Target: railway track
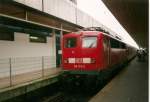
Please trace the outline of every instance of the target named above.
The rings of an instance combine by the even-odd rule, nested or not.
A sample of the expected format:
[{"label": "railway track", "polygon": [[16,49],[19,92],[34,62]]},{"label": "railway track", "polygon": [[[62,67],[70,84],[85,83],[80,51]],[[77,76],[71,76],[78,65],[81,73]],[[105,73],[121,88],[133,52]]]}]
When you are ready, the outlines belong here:
[{"label": "railway track", "polygon": [[61,92],[58,93],[52,96],[47,98],[43,101],[41,102],[64,102],[64,98],[65,100],[64,96],[65,97],[63,93]]}]

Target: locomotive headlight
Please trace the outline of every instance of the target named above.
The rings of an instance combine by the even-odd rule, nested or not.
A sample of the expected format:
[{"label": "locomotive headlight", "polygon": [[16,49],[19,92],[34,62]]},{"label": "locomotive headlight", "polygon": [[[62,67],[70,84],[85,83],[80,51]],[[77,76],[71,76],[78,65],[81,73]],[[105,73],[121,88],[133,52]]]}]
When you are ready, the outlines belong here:
[{"label": "locomotive headlight", "polygon": [[85,63],[90,64],[91,62],[91,58],[83,58],[83,63]]},{"label": "locomotive headlight", "polygon": [[83,63],[88,64],[90,64],[93,63],[91,64],[96,63],[96,59],[94,58],[83,58]]},{"label": "locomotive headlight", "polygon": [[96,59],[95,58],[91,58],[91,63],[94,63],[92,64],[96,63]]}]

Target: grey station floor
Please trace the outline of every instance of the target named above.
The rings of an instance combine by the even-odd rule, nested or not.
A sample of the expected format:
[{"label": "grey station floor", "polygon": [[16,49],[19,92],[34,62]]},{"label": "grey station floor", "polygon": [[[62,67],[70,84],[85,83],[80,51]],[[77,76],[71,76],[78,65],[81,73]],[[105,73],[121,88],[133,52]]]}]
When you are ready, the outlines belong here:
[{"label": "grey station floor", "polygon": [[99,93],[90,100],[90,102],[148,102],[148,60],[144,61],[146,62],[138,61],[136,57],[135,59],[134,59],[130,62],[128,66],[127,66],[116,76],[102,89]]}]

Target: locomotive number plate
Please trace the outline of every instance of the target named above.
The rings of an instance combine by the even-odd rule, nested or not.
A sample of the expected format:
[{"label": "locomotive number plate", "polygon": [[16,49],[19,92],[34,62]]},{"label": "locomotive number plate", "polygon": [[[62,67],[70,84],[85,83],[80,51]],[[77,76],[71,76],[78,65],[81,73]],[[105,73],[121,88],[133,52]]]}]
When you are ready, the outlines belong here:
[{"label": "locomotive number plate", "polygon": [[74,68],[85,68],[85,65],[74,65]]}]

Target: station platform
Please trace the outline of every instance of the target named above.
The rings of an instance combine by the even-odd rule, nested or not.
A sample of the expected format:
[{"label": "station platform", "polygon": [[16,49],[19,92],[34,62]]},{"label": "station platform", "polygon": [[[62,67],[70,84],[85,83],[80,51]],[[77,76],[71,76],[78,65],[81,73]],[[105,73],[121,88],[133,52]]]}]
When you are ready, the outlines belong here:
[{"label": "station platform", "polygon": [[47,69],[43,70],[43,74],[42,75],[41,71],[31,72],[18,75],[16,75],[12,76],[11,85],[7,86],[8,87],[1,88],[2,86],[6,86],[6,82],[9,83],[9,81],[5,79],[8,79],[6,78],[0,78],[0,102],[13,98],[17,96],[19,96],[35,90],[49,85],[57,82],[58,80],[59,74],[61,73],[62,69],[60,68],[50,68],[52,69]]},{"label": "station platform", "polygon": [[144,61],[139,61],[137,60],[139,59],[135,58],[116,76],[96,95],[88,102],[148,102],[148,60]]}]

